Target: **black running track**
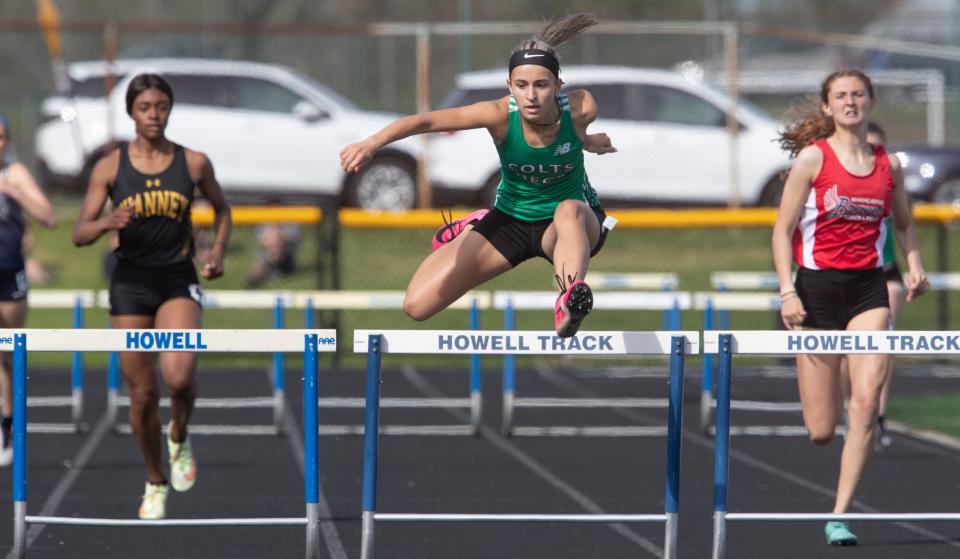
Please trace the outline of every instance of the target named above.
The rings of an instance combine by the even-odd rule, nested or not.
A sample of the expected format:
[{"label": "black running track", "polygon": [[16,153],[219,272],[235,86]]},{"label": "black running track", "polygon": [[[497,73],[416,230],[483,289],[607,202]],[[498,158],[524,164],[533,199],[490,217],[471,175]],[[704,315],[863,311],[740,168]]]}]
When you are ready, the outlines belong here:
[{"label": "black running track", "polygon": [[[663,437],[595,438],[503,438],[499,434],[500,379],[495,360],[485,361],[485,424],[480,436],[380,436],[379,512],[514,513],[658,513],[663,511],[665,445]],[[28,515],[134,518],[145,478],[141,460],[130,435],[115,434],[104,422],[104,373],[89,372],[85,401],[89,430],[83,435],[29,434]],[[288,370],[288,436],[193,436],[199,467],[197,485],[189,493],[170,493],[168,518],[304,516],[300,371]],[[661,524],[629,524],[377,523],[377,558],[617,558],[658,557],[662,552],[664,532]],[[50,525],[29,528],[29,558],[290,558],[304,556],[304,527],[67,527]],[[820,449],[801,437],[739,437],[731,441],[729,510],[741,512],[826,512],[831,508],[841,441]],[[960,523],[853,523],[861,542],[858,548],[829,548],[824,542],[821,523],[729,523],[727,558],[900,557],[957,557],[960,553]],[[855,510],[866,512],[956,512],[960,450],[897,433],[892,446],[871,460]],[[360,557],[362,437],[322,436],[320,442],[322,558]],[[699,371],[687,369],[680,509],[679,557],[703,558],[711,556],[713,442],[698,434]],[[545,360],[539,366],[518,372],[518,396],[666,396],[666,373],[658,366],[604,370],[573,366],[561,360]],[[456,362],[455,372],[392,367],[385,358],[382,396],[467,395],[466,363]],[[665,410],[523,410],[518,411],[516,425],[664,425]],[[200,370],[200,390],[203,397],[269,395],[271,385],[264,370]],[[783,374],[768,378],[735,366],[734,397],[788,401],[796,397],[795,381]],[[929,377],[930,365],[901,365],[894,391],[899,394],[960,390],[960,381],[946,365],[933,366],[948,378]],[[461,424],[464,410],[388,410],[382,412],[381,425]],[[355,371],[321,372],[320,391],[323,396],[362,396],[363,373]],[[270,424],[268,410],[197,410],[194,423]],[[30,395],[64,394],[69,376],[62,371],[31,371]],[[5,551],[13,545],[10,469],[0,471],[0,490],[7,504],[0,515],[0,545]],[[733,412],[733,425],[800,424],[799,415]],[[321,410],[321,424],[362,424],[362,410]],[[65,420],[67,411],[31,408],[30,421]]]}]

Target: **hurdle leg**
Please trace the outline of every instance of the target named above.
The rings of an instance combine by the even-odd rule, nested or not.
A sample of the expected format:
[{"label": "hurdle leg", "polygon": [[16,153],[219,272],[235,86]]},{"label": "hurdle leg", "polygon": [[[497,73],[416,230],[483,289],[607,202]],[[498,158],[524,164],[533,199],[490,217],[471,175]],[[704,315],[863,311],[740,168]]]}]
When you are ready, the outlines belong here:
[{"label": "hurdle leg", "polygon": [[[704,354],[702,365],[702,383],[700,399],[700,429],[702,434],[709,435],[709,431],[712,423],[713,393],[713,384],[714,358],[713,354]],[[704,330],[712,330],[714,326],[714,312],[712,301],[708,298],[704,312]]]},{"label": "hurdle leg", "polygon": [[[472,354],[470,358],[471,408],[471,434],[475,437],[479,435],[482,418],[482,387],[480,354]],[[471,330],[478,330],[480,326],[479,310],[476,298],[474,298],[471,305],[470,324]]]},{"label": "hurdle leg", "polygon": [[[512,354],[505,354],[503,358],[502,399],[502,411],[501,434],[506,437],[512,436],[514,406],[515,384],[515,356]],[[515,316],[512,301],[508,300],[504,312],[504,330],[513,330],[515,326]]]},{"label": "hurdle leg", "polygon": [[380,334],[371,334],[368,341],[364,441],[364,462],[362,492],[362,524],[361,559],[370,559],[374,558],[375,536],[375,520],[377,480],[377,446],[379,419],[381,353],[380,349],[381,339]]},{"label": "hurdle leg", "polygon": [[678,508],[679,498],[682,411],[683,381],[685,350],[685,336],[673,336],[671,340],[670,373],[670,383],[668,419],[666,482],[665,513],[666,514],[664,559],[676,559],[677,555],[679,512]]},{"label": "hurdle leg", "polygon": [[320,537],[319,528],[319,475],[318,452],[318,417],[317,346],[318,342],[316,334],[305,334],[303,402],[304,428],[305,472],[306,543],[306,559],[313,559],[319,556]]},{"label": "hurdle leg", "polygon": [[[71,418],[75,432],[81,432],[83,429],[81,424],[83,413],[83,393],[84,375],[83,352],[74,352],[72,356],[71,377],[71,405],[72,411]],[[84,319],[83,312],[83,302],[81,297],[77,296],[75,300],[73,316],[73,328],[78,329],[83,328]]]},{"label": "hurdle leg", "polygon": [[[282,421],[285,403],[284,388],[284,380],[285,356],[283,352],[275,352],[273,356],[274,403],[273,414],[273,422],[274,428],[277,434],[282,433]],[[274,309],[274,328],[283,329],[285,320],[284,313],[283,298],[277,297]]]},{"label": "hurdle leg", "polygon": [[114,431],[117,432],[118,428],[117,420],[118,402],[120,382],[119,357],[116,352],[110,352],[108,358],[107,385],[108,389],[107,396],[107,409],[106,411],[109,423]]},{"label": "hurdle leg", "polygon": [[725,334],[719,337],[718,371],[716,417],[715,453],[714,476],[714,502],[713,559],[723,559],[725,555],[726,532],[727,493],[729,457],[729,428],[731,368],[731,335]]},{"label": "hurdle leg", "polygon": [[14,399],[13,428],[13,449],[14,453],[13,472],[14,530],[14,543],[11,555],[23,559],[26,555],[26,534],[27,478],[26,435],[27,415],[26,334],[15,334],[14,339],[13,372],[13,395]]}]

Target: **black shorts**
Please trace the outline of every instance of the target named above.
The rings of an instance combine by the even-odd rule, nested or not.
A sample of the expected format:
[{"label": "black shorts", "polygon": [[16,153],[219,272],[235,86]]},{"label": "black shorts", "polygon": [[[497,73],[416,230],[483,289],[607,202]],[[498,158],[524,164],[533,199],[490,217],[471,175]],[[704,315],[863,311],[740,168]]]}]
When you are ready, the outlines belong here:
[{"label": "black shorts", "polygon": [[121,261],[117,265],[111,278],[109,293],[110,315],[155,315],[158,308],[167,300],[184,297],[192,300],[201,305],[202,293],[196,271],[191,261],[167,267],[150,268],[127,264]]},{"label": "black shorts", "polygon": [[802,324],[805,328],[836,330],[844,330],[852,318],[866,311],[876,308],[889,308],[888,295],[883,269],[878,268],[863,270],[812,270],[800,267],[796,277],[795,288],[807,314]]},{"label": "black shorts", "polygon": [[16,270],[0,271],[0,301],[6,302],[23,300],[27,297],[28,285],[25,269]]},{"label": "black shorts", "polygon": [[[535,257],[541,257],[552,262],[552,258],[544,253],[542,246],[542,238],[547,228],[553,223],[553,219],[528,222],[519,220],[493,208],[478,222],[474,224],[473,230],[484,236],[514,267],[526,260]],[[602,207],[591,207],[601,225],[601,234],[596,246],[592,250],[590,256],[596,255],[601,249],[606,239],[607,232],[602,226],[606,215]]]},{"label": "black shorts", "polygon": [[902,285],[904,284],[902,273],[897,264],[895,262],[887,264],[883,267],[885,279],[888,282],[896,282]]}]

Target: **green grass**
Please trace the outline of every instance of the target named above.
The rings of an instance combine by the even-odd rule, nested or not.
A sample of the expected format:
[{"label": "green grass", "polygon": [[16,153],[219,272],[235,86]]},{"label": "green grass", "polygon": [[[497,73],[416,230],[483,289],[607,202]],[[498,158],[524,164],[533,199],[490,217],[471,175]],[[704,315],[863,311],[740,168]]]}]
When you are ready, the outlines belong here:
[{"label": "green grass", "polygon": [[891,398],[887,408],[887,416],[893,420],[905,423],[915,428],[934,430],[956,437],[960,438],[960,391],[951,393],[909,397]]}]

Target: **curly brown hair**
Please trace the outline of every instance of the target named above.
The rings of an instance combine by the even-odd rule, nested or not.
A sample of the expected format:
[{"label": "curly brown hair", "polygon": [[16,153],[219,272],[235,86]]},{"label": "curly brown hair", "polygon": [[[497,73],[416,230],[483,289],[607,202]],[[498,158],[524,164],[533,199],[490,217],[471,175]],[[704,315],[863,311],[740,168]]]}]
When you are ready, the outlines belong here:
[{"label": "curly brown hair", "polygon": [[790,124],[780,133],[779,142],[782,148],[790,153],[790,157],[794,157],[805,147],[814,141],[829,137],[835,130],[833,118],[825,114],[821,106],[827,103],[831,85],[837,79],[843,77],[853,77],[859,79],[865,86],[871,98],[875,98],[874,88],[871,80],[865,73],[857,69],[844,69],[832,73],[822,82],[819,97],[809,96],[802,103],[791,108],[789,115]]}]

